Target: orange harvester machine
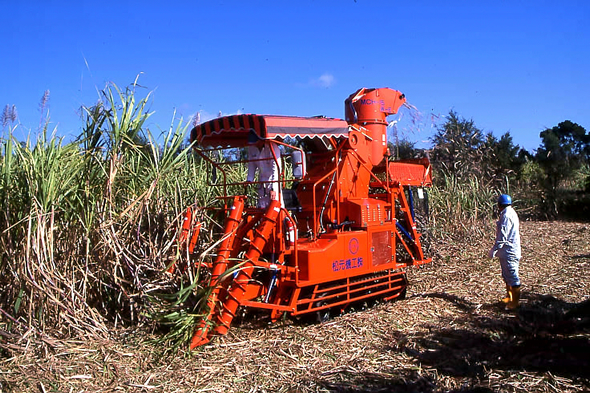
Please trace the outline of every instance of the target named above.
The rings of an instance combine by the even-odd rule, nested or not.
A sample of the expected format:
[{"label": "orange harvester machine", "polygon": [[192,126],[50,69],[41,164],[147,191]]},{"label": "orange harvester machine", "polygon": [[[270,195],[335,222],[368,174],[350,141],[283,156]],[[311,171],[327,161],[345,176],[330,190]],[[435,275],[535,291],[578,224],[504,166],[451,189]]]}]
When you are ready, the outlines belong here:
[{"label": "orange harvester machine", "polygon": [[[224,227],[216,232],[216,252],[205,259],[198,249],[198,235],[203,224],[196,219],[198,206],[188,207],[179,246],[210,273],[210,292],[204,317],[195,330],[191,348],[207,343],[214,334],[226,334],[240,307],[267,310],[273,322],[286,313],[295,316],[307,314],[325,319],[329,310],[342,309],[353,303],[375,298],[392,299],[404,295],[407,283],[403,267],[431,262],[424,254],[414,215],[412,189],[422,196],[422,187],[431,186],[432,176],[428,159],[390,161],[387,146],[387,116],[396,113],[405,100],[403,93],[387,88],[371,89],[362,88],[345,100],[345,120],[320,117],[309,118],[259,115],[237,115],[218,118],[196,126],[191,132],[191,140],[196,142],[196,151],[210,166],[209,185],[221,188],[218,207],[209,208],[209,217],[217,214]],[[230,183],[230,171],[251,164],[254,159],[246,154],[247,147],[254,143],[259,147],[265,144],[278,144],[268,158],[278,173],[278,180],[253,179]],[[278,183],[278,196],[263,207],[257,202],[256,190],[264,188],[271,181]]]}]

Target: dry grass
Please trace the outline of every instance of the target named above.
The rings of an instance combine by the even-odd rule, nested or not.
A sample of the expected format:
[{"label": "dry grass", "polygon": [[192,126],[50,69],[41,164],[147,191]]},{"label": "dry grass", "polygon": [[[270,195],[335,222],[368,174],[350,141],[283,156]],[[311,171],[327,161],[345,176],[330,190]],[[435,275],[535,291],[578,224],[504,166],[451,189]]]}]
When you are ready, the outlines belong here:
[{"label": "dry grass", "polygon": [[503,292],[498,263],[484,258],[493,236],[463,243],[437,244],[435,262],[422,268],[410,271],[408,297],[404,300],[376,305],[369,310],[347,313],[322,325],[305,325],[288,320],[269,327],[264,320],[249,319],[232,329],[229,334],[194,352],[163,356],[164,349],[147,342],[163,333],[142,331],[112,331],[109,340],[58,341],[18,325],[21,335],[14,336],[4,333],[1,339],[0,392],[42,391],[77,392],[85,391],[166,392],[206,391],[217,392],[386,392],[391,391],[414,392],[557,392],[590,390],[590,313],[574,305],[590,299],[590,224],[558,222],[522,222],[523,258],[521,265],[523,291],[522,308],[516,313],[505,313],[496,302]]}]

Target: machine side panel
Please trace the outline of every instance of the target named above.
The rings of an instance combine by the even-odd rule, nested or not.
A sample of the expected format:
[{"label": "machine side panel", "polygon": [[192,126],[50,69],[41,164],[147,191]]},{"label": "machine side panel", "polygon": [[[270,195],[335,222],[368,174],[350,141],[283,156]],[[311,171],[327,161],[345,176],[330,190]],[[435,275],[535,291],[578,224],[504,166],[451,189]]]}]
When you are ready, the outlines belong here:
[{"label": "machine side panel", "polygon": [[309,285],[317,283],[339,279],[366,273],[370,268],[370,262],[367,233],[363,231],[352,231],[326,235],[314,242],[305,244],[306,240],[303,240],[298,251],[298,258],[300,271],[299,278],[302,281],[306,281],[305,285]]},{"label": "machine side panel", "polygon": [[350,231],[327,235],[314,243],[303,244],[299,246],[298,259],[300,271],[299,276],[300,281],[304,281],[303,286],[346,278],[380,271],[386,269],[396,268],[395,253],[395,232],[393,224],[388,225],[379,225],[372,228],[368,231]]}]

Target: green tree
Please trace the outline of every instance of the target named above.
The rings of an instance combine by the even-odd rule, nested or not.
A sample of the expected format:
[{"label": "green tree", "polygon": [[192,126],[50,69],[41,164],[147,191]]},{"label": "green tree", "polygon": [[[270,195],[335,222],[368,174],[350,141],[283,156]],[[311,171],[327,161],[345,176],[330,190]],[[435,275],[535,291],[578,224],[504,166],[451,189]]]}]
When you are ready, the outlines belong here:
[{"label": "green tree", "polygon": [[546,174],[546,179],[545,183],[547,190],[554,191],[559,187],[560,183],[571,176],[575,170],[579,169],[584,163],[588,163],[590,155],[590,136],[583,127],[568,120],[560,123],[555,127],[546,129],[539,134],[542,140],[541,145],[537,151],[536,158]]},{"label": "green tree", "polygon": [[451,110],[447,117],[447,121],[441,126],[437,127],[437,131],[431,140],[433,144],[432,159],[434,165],[459,179],[471,175],[481,175],[481,166],[483,142],[484,142],[482,131],[476,127],[473,120],[468,120],[459,117],[457,113]]},{"label": "green tree", "polygon": [[395,159],[407,159],[418,158],[424,155],[422,150],[415,147],[416,143],[404,138],[396,144],[389,142],[388,147],[390,151],[393,155]]},{"label": "green tree", "polygon": [[[590,134],[581,126],[567,119],[554,127],[546,129],[540,133],[542,141],[535,157],[543,171],[544,176],[541,186],[543,194],[542,206],[546,214],[553,216],[559,213],[569,214],[575,211],[578,218],[582,207],[587,205],[584,195],[576,195],[576,186],[572,187],[570,183],[575,182],[575,178],[580,184],[580,175],[588,180],[588,176],[583,174],[583,168],[588,167],[590,155]],[[581,183],[585,183],[582,178]]]},{"label": "green tree", "polygon": [[514,145],[512,137],[508,131],[498,139],[490,132],[486,134],[486,138],[483,144],[483,155],[482,162],[484,174],[496,182],[503,182],[505,178],[516,178],[522,166],[526,161],[526,156],[528,153],[517,145]]}]

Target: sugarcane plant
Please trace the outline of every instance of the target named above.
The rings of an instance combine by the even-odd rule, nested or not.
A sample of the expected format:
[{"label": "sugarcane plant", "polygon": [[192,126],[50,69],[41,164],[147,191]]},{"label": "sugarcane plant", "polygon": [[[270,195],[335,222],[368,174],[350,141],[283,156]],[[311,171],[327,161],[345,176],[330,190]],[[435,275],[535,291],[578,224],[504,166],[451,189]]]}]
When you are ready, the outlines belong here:
[{"label": "sugarcane plant", "polygon": [[10,109],[3,118],[0,165],[0,198],[3,204],[0,219],[0,279],[2,322],[31,327],[40,330],[50,327],[66,334],[107,334],[110,325],[137,323],[142,317],[149,293],[158,290],[171,292],[178,279],[172,279],[165,269],[175,249],[176,232],[184,207],[195,201],[207,206],[215,191],[203,186],[203,173],[185,141],[188,124],[173,117],[170,128],[156,136],[146,125],[151,114],[148,110],[151,92],[138,99],[141,91],[136,82],[124,90],[110,83],[102,92],[96,105],[82,108],[84,123],[82,131],[76,140],[67,143],[57,136],[57,129],[50,130],[50,118],[46,117],[36,136],[20,142],[13,136],[18,125]]}]

